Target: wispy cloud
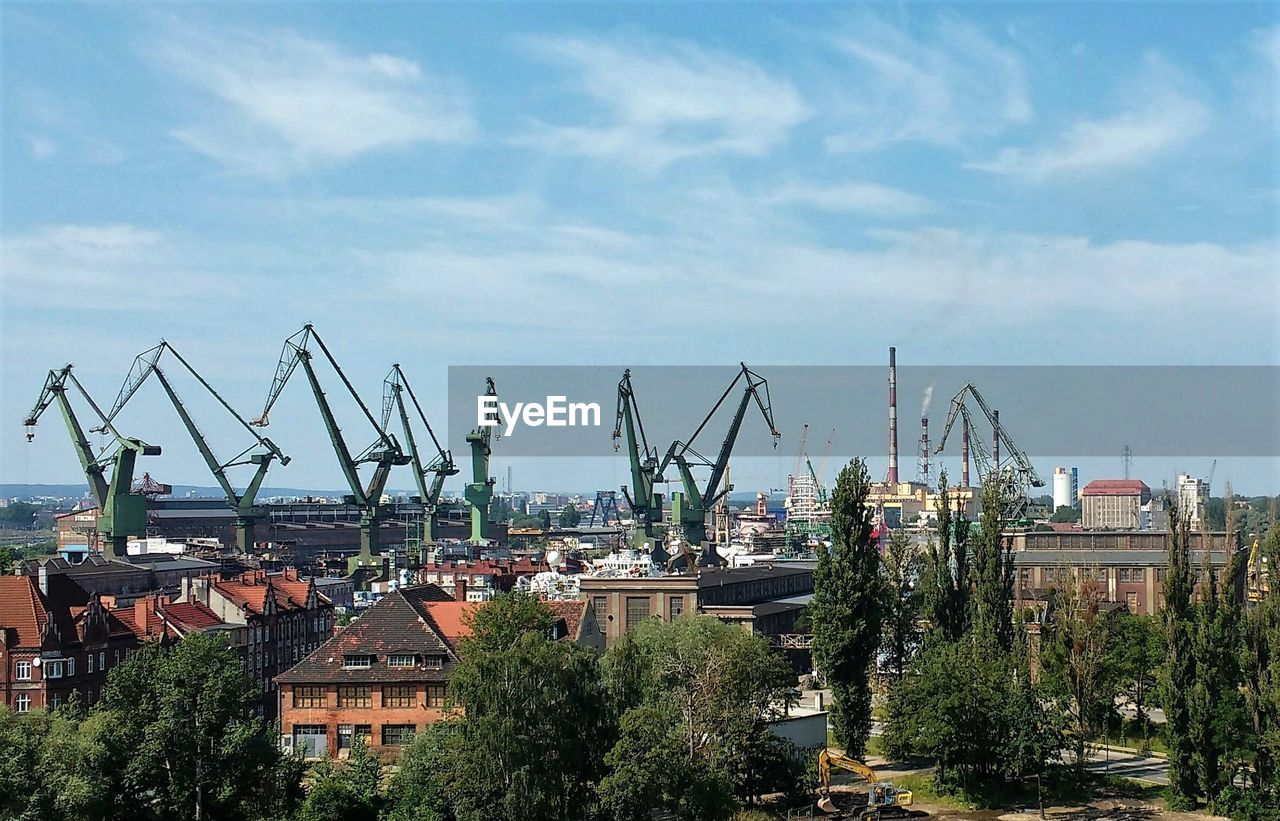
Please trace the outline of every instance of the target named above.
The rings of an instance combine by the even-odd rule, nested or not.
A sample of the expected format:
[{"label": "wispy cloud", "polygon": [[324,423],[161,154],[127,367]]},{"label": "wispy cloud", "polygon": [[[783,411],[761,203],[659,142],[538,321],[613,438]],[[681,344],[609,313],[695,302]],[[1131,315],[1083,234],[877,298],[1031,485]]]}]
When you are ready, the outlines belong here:
[{"label": "wispy cloud", "polygon": [[934,206],[927,198],[896,188],[868,182],[854,182],[832,185],[793,182],[782,185],[762,198],[764,202],[772,204],[801,206],[829,212],[841,212],[890,217],[919,215],[933,210]]},{"label": "wispy cloud", "polygon": [[1209,109],[1184,90],[1189,84],[1179,72],[1157,55],[1147,55],[1141,72],[1127,83],[1121,94],[1121,111],[1107,118],[1079,120],[1039,145],[1002,149],[993,159],[967,164],[968,168],[1019,177],[1038,182],[1050,179],[1070,179],[1147,164],[1160,160],[1204,131],[1209,123]]},{"label": "wispy cloud", "polygon": [[379,150],[398,148],[422,142],[457,142],[470,138],[476,130],[467,95],[457,82],[427,74],[415,61],[380,53],[353,54],[332,44],[285,30],[268,32],[172,25],[146,50],[157,66],[197,91],[204,105],[195,121],[173,132],[182,142],[232,168],[258,174],[282,176]]},{"label": "wispy cloud", "polygon": [[834,116],[841,120],[839,131],[827,137],[827,149],[834,151],[866,151],[905,141],[956,147],[973,138],[997,134],[1010,125],[1027,122],[1033,116],[1023,62],[1017,51],[1000,43],[972,24],[944,14],[924,31],[915,34],[868,12],[858,15],[845,31],[829,38],[836,51],[847,58],[847,69],[831,82],[830,95],[835,102]]},{"label": "wispy cloud", "polygon": [[752,62],[686,42],[630,33],[611,37],[527,37],[519,40],[532,54],[571,71],[570,84],[595,103],[599,110],[592,123],[571,125],[539,122],[519,142],[547,150],[615,160],[653,170],[690,157],[724,154],[743,156],[761,156],[787,139],[791,129],[810,115],[798,91],[788,81],[775,78]]}]

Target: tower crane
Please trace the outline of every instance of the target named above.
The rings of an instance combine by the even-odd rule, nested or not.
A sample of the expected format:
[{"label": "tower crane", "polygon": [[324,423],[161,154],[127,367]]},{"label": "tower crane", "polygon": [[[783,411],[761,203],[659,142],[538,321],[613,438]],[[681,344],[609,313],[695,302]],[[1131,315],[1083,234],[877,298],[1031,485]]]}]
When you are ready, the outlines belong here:
[{"label": "tower crane", "polygon": [[[300,363],[310,385],[340,467],[351,491],[346,501],[357,506],[361,510],[359,555],[349,562],[350,573],[380,569],[380,528],[385,512],[381,499],[392,467],[409,464],[411,459],[403,453],[397,440],[380,426],[312,325],[308,324],[285,340],[275,376],[261,416],[249,424],[262,427],[269,424],[269,412]],[[319,380],[312,361],[314,354],[310,347],[313,342],[338,376],[347,392],[355,401],[376,434],[373,442],[357,456],[353,456],[344,438]],[[376,468],[367,486],[362,485],[358,471],[359,465],[372,462]]]},{"label": "tower crane", "polygon": [[[256,496],[273,461],[278,459],[281,465],[287,465],[290,460],[270,439],[259,435],[171,344],[162,340],[158,345],[137,356],[105,421],[111,423],[146,380],[154,373],[213,476],[223,491],[227,504],[236,514],[234,527],[237,549],[243,553],[254,548],[256,523],[266,515],[266,509],[256,503]],[[168,352],[255,440],[250,446],[225,462],[219,460],[203,435],[160,364],[160,360]],[[242,494],[236,491],[227,473],[229,468],[250,464],[257,468]]]},{"label": "tower crane", "polygon": [[[989,481],[998,481],[1002,503],[1003,515],[1006,521],[1014,521],[1024,517],[1029,501],[1029,488],[1045,486],[1025,452],[1017,445],[999,419],[998,411],[993,411],[973,384],[968,382],[953,396],[941,438],[934,454],[941,454],[957,417],[962,419],[966,433],[974,429],[973,418],[965,400],[966,395],[971,396],[993,429],[993,447],[990,452],[977,437],[968,437],[981,483],[985,485]],[[1007,464],[1000,465],[999,448],[1002,442],[1008,455]]]},{"label": "tower crane", "polygon": [[[674,464],[680,476],[683,490],[672,494],[672,520],[679,524],[685,541],[689,546],[700,546],[706,539],[706,515],[718,501],[734,488],[726,482],[721,488],[728,462],[749,405],[753,399],[769,427],[775,449],[780,436],[773,418],[767,381],[747,367],[744,363],[740,363],[740,370],[699,426],[687,440],[673,442],[656,471],[656,475],[661,476],[669,464]],[[740,382],[744,385],[742,395],[716,458],[711,461],[693,449],[692,445]],[[710,473],[703,488],[699,486],[692,473],[694,467],[710,468]]]},{"label": "tower crane", "polygon": [[[413,468],[423,510],[422,530],[418,535],[420,543],[434,541],[433,518],[436,512],[440,495],[446,478],[460,473],[450,451],[443,447],[431,426],[404,373],[399,364],[394,364],[392,369],[384,380],[382,430],[388,430],[392,411],[398,411],[404,439]],[[406,394],[437,452],[425,461],[411,426],[410,415],[405,400]],[[430,485],[426,482],[429,473],[432,477]]]},{"label": "tower crane", "polygon": [[[481,425],[467,435],[466,440],[470,449],[472,468],[472,480],[464,487],[464,498],[470,508],[471,528],[471,542],[479,544],[487,544],[489,511],[496,479],[488,474],[495,427]],[[486,396],[497,396],[493,379],[486,377]]]},{"label": "tower crane", "polygon": [[[133,491],[133,475],[137,457],[159,455],[161,448],[121,435],[72,373],[72,364],[59,369],[50,371],[37,402],[25,420],[28,442],[35,438],[33,429],[44,412],[54,401],[58,404],[98,509],[96,528],[102,539],[104,555],[109,559],[123,558],[127,553],[128,537],[145,535],[147,522],[147,497]],[[111,454],[95,454],[93,449],[67,395],[69,384],[82,396],[102,422],[101,429],[112,436],[117,447]],[[110,479],[104,476],[108,462],[112,465]]]},{"label": "tower crane", "polygon": [[624,485],[621,490],[636,522],[636,542],[651,540],[655,537],[653,526],[661,522],[663,510],[662,495],[654,490],[655,483],[662,481],[658,468],[659,459],[657,450],[648,444],[631,380],[631,369],[626,369],[618,387],[616,424],[612,436],[615,452],[620,448],[619,441],[625,434],[632,479],[631,489]]}]

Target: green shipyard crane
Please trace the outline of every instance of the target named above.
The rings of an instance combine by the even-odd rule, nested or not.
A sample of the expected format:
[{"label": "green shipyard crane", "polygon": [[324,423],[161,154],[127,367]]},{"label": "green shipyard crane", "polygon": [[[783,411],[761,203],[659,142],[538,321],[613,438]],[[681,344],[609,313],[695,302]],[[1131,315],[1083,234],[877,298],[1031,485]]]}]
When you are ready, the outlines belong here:
[{"label": "green shipyard crane", "polygon": [[[489,475],[489,466],[492,448],[494,426],[480,425],[465,437],[470,449],[472,469],[472,481],[465,486],[464,497],[470,509],[471,531],[470,540],[476,544],[487,544],[489,511],[496,479]],[[486,396],[497,396],[493,379],[486,377]]]},{"label": "green shipyard crane", "polygon": [[[137,457],[159,455],[161,448],[121,435],[72,373],[72,365],[68,364],[63,369],[50,371],[38,400],[24,422],[27,428],[27,442],[34,438],[34,429],[44,411],[54,402],[58,404],[99,512],[96,525],[106,558],[114,560],[126,556],[129,536],[145,536],[147,523],[147,497],[133,491],[133,476]],[[67,395],[69,385],[74,387],[90,406],[102,422],[101,429],[112,436],[116,447],[109,456],[106,450],[96,455]],[[104,476],[108,462],[112,465],[110,479]]]},{"label": "green shipyard crane", "polygon": [[[384,380],[382,428],[388,430],[392,412],[397,410],[401,423],[405,446],[410,457],[423,511],[422,521],[417,536],[420,545],[434,542],[433,523],[445,479],[459,473],[450,451],[443,447],[430,424],[400,365],[394,364],[392,370]],[[412,428],[404,396],[407,395],[413,407],[437,452],[425,461]],[[432,476],[430,486],[427,482],[428,474]]]},{"label": "green shipyard crane", "polygon": [[[112,421],[149,377],[153,375],[161,385],[210,471],[223,491],[227,504],[236,514],[234,526],[237,549],[242,553],[251,551],[255,544],[256,523],[267,515],[267,508],[256,504],[256,498],[272,462],[278,459],[281,465],[287,465],[290,460],[270,439],[260,436],[171,344],[163,340],[159,344],[137,356],[106,419]],[[225,462],[218,459],[160,364],[160,359],[167,353],[178,363],[255,439],[253,444]],[[243,492],[237,492],[228,475],[228,469],[249,464],[257,466],[255,472]]]},{"label": "green shipyard crane", "polygon": [[620,449],[620,441],[625,434],[632,480],[631,486],[622,485],[621,490],[636,523],[635,537],[636,543],[655,540],[654,525],[662,522],[663,501],[661,493],[655,492],[655,484],[663,481],[658,471],[659,460],[657,450],[649,446],[640,414],[631,379],[631,369],[626,369],[618,385],[616,422],[612,436],[615,453]]},{"label": "green shipyard crane", "polygon": [[[1028,456],[1016,443],[1000,420],[998,411],[992,410],[976,387],[967,381],[952,399],[942,436],[934,454],[941,454],[957,417],[961,419],[969,446],[973,450],[975,466],[982,484],[992,480],[999,484],[1004,518],[1008,523],[1024,518],[1029,502],[1029,488],[1045,487],[1045,483],[1035,470]],[[965,401],[966,395],[971,397],[993,428],[992,448],[989,452],[979,438],[967,435],[974,429],[974,419]],[[1000,448],[1002,442],[1008,455],[1006,463],[1001,465]]]},{"label": "green shipyard crane", "polygon": [[[740,370],[688,441],[674,441],[656,470],[656,475],[661,476],[669,464],[674,464],[680,476],[683,491],[672,493],[672,521],[679,524],[685,541],[690,548],[701,546],[706,540],[706,515],[734,487],[724,481],[729,459],[749,406],[753,399],[767,423],[775,449],[780,436],[773,418],[767,381],[747,367],[744,363],[740,363]],[[710,461],[693,449],[692,445],[740,382],[743,387],[742,395],[716,458]],[[692,472],[693,467],[705,467],[711,470],[704,486],[700,488]],[[712,557],[704,552],[703,561]]]},{"label": "green shipyard crane", "polygon": [[[269,425],[269,413],[290,378],[300,363],[307,377],[338,462],[351,492],[345,500],[361,509],[359,555],[349,561],[350,576],[381,572],[380,527],[386,512],[381,500],[392,467],[409,464],[411,460],[402,451],[396,439],[380,426],[312,325],[307,323],[302,329],[285,340],[275,376],[261,416],[249,424],[260,426]],[[374,442],[357,456],[353,456],[343,436],[313,365],[312,341],[316,345],[376,433]],[[363,486],[358,471],[359,466],[368,463],[376,465],[368,486]]]}]

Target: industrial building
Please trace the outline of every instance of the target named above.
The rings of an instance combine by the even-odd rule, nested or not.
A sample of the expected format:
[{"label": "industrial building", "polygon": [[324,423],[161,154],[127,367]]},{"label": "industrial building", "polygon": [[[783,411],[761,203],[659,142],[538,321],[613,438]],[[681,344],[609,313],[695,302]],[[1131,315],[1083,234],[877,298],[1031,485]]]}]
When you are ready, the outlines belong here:
[{"label": "industrial building", "polygon": [[1143,528],[1143,507],[1151,501],[1151,489],[1141,480],[1129,479],[1093,480],[1085,486],[1081,494],[1082,525],[1085,530],[1098,529],[1135,530]]}]

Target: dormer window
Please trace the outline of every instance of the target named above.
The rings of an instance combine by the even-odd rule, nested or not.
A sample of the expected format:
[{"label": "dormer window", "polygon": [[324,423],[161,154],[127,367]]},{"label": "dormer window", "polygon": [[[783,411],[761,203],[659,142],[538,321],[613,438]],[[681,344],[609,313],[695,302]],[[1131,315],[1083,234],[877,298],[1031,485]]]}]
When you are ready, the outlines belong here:
[{"label": "dormer window", "polygon": [[371,667],[376,656],[365,654],[351,654],[343,656],[343,669],[367,669]]},{"label": "dormer window", "polygon": [[445,658],[444,656],[428,656],[425,660],[424,666],[429,669],[442,669]]},{"label": "dormer window", "polygon": [[392,654],[387,657],[387,666],[394,667],[404,668],[416,666],[418,657],[414,654]]}]

